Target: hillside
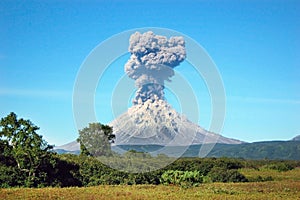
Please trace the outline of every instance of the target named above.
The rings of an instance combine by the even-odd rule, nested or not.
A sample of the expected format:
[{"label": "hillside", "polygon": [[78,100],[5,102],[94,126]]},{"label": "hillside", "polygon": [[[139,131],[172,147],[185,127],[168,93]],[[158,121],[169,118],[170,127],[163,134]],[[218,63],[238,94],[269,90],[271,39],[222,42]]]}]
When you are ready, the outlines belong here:
[{"label": "hillside", "polygon": [[68,153],[75,154],[79,154],[80,152],[80,144],[76,141],[75,141],[59,146],[54,146],[54,151],[58,153],[59,154],[64,154]]},{"label": "hillside", "polygon": [[[257,159],[272,159],[295,160],[300,160],[300,141],[271,141],[269,142],[260,142],[250,143],[235,145],[217,144],[213,149],[208,155],[208,157],[230,157],[234,158]],[[188,152],[186,152],[186,153],[188,157]]]},{"label": "hillside", "polygon": [[292,139],[292,141],[300,141],[300,135],[297,136]]},{"label": "hillside", "polygon": [[[295,160],[300,160],[300,141],[272,141],[268,142],[257,142],[253,143],[233,144],[216,144],[207,156],[208,157],[229,157],[233,158],[256,159],[272,159]],[[182,149],[187,148],[185,152],[181,157],[198,157],[200,149],[202,145],[192,145],[189,147],[178,146],[168,147],[168,156],[173,156],[178,155],[178,152],[182,152]],[[133,150],[147,152],[156,152],[153,154],[158,154],[160,148],[163,148],[163,146],[155,145],[121,145],[120,148],[124,150]],[[116,147],[113,147],[113,150],[116,150]]]},{"label": "hillside", "polygon": [[191,121],[183,115],[177,112],[167,101],[157,99],[153,101],[148,100],[142,104],[139,104],[129,108],[128,110],[113,121],[109,125],[113,127],[113,132],[116,136],[115,145],[148,145],[177,146],[188,146],[192,144],[214,143],[235,144],[240,144],[245,142],[236,139],[228,138],[210,131],[208,131]]},{"label": "hillside", "polygon": [[[255,159],[272,159],[295,160],[300,160],[300,141],[269,141],[267,142],[260,142],[237,144],[216,144],[210,152],[207,157],[230,157],[234,158]],[[161,149],[166,147],[159,145],[119,145],[117,146],[112,146],[112,150],[113,150],[119,153],[123,153],[129,150],[135,150],[141,152],[149,152],[154,155],[159,154]],[[175,156],[179,153],[186,149],[185,153],[181,156],[186,157],[198,157],[200,149],[202,145],[192,145],[188,147],[184,146],[170,146],[163,150],[170,156]],[[74,143],[71,145],[66,145],[55,148],[55,151],[61,154],[66,153],[78,154],[80,149],[64,149],[61,147],[73,147]]]}]

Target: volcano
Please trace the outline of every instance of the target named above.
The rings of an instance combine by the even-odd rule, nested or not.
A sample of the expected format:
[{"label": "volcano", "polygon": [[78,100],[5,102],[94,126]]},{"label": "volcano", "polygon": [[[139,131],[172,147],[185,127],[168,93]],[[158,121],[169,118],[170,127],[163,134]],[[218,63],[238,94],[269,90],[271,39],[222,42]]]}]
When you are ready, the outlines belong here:
[{"label": "volcano", "polygon": [[204,129],[198,125],[190,121],[183,115],[179,113],[174,109],[164,100],[149,100],[142,104],[136,105],[130,108],[123,114],[109,124],[113,127],[113,131],[116,136],[115,144],[118,145],[146,145],[150,144],[176,146],[186,146],[194,144],[214,143],[235,144],[239,144],[244,142],[234,139],[230,139]]},{"label": "volcano", "polygon": [[168,38],[164,36],[156,35],[150,31],[145,33],[141,33],[137,32],[131,35],[128,49],[131,55],[124,67],[125,73],[134,80],[137,88],[136,95],[132,102],[133,106],[129,108],[126,112],[110,123],[113,128],[113,132],[116,136],[115,145],[122,145],[127,144],[134,145],[146,145],[150,144],[176,146],[186,146],[194,144],[213,143],[240,144],[240,141],[223,137],[221,135],[210,132],[191,122],[184,116],[176,111],[164,98],[164,85],[165,81],[171,82],[171,77],[174,76],[174,68],[180,64],[186,58],[185,41],[183,37],[177,36]]}]

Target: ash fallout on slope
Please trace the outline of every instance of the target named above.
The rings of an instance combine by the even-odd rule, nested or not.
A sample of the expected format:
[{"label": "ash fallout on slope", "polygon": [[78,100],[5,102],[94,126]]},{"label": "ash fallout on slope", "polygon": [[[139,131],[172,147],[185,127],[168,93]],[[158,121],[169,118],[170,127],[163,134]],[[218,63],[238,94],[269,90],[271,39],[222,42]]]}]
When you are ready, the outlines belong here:
[{"label": "ash fallout on slope", "polygon": [[156,35],[153,32],[149,31],[144,33],[137,32],[131,35],[129,42],[130,42],[129,49],[128,49],[131,54],[130,58],[125,65],[125,73],[131,78],[135,80],[135,86],[138,88],[134,99],[133,100],[133,105],[140,105],[149,100],[153,102],[157,100],[164,100],[164,81],[170,81],[170,78],[175,75],[173,69],[177,66],[186,58],[185,43],[184,38],[176,36],[168,38],[164,36]]}]

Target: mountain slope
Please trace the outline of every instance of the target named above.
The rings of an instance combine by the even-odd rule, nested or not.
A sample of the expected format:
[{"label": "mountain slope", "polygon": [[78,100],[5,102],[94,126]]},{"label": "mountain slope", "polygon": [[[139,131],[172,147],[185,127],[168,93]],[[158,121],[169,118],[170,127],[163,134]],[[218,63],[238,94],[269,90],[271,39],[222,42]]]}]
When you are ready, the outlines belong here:
[{"label": "mountain slope", "polygon": [[292,139],[292,141],[300,141],[300,135],[297,136]]},{"label": "mountain slope", "polygon": [[58,146],[54,146],[54,151],[60,154],[69,153],[75,154],[79,154],[80,152],[80,145],[77,141],[73,141],[73,142],[68,143],[64,145]]},{"label": "mountain slope", "polygon": [[[221,144],[217,143],[212,150],[208,153],[207,157],[228,157],[233,158],[256,159],[270,159],[293,160],[300,160],[300,141],[270,141],[268,142],[261,142],[238,144]],[[181,157],[199,157],[199,151],[203,145],[192,145],[186,148],[182,146],[169,146],[166,151],[168,156],[175,156],[185,148],[187,149]],[[118,149],[129,150],[135,150],[141,152],[158,152],[159,149],[164,147],[159,145],[120,145]],[[112,147],[113,150],[119,150],[115,147]]]},{"label": "mountain slope", "polygon": [[[266,142],[260,142],[237,144],[221,144],[217,143],[212,150],[208,153],[207,157],[229,157],[233,158],[256,159],[271,159],[294,160],[300,160],[300,141],[268,141]],[[168,146],[164,152],[166,152],[168,156],[177,156],[181,152],[185,151],[182,157],[199,157],[199,151],[203,145],[192,145],[188,147],[182,146]],[[125,151],[134,150],[141,152],[157,152],[153,154],[154,156],[159,153],[159,149],[166,147],[159,145],[119,145],[117,146],[112,146],[112,150],[120,153],[124,153]],[[66,153],[79,154],[79,144],[78,149],[68,148],[73,146],[71,145],[64,145],[55,148],[55,151],[59,153]],[[65,149],[61,148],[64,147]]]},{"label": "mountain slope", "polygon": [[183,116],[178,113],[164,100],[148,100],[142,104],[138,104],[128,109],[128,111],[110,123],[116,136],[115,145],[121,145],[138,144],[145,145],[150,144],[174,146],[187,146],[193,144],[214,143],[237,144],[244,143],[241,141],[228,138],[222,136],[208,131],[193,123]]},{"label": "mountain slope", "polygon": [[231,145],[217,144],[213,149],[208,155],[208,157],[231,157],[235,158],[256,159],[272,159],[295,160],[300,160],[300,141],[271,141],[269,142],[259,142],[243,144],[235,145]]}]

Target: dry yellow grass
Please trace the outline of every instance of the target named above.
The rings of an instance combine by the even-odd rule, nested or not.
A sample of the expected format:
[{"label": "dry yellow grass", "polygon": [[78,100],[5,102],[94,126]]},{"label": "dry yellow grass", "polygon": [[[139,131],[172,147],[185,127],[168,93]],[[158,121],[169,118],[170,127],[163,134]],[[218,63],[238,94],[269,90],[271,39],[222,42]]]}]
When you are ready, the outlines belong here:
[{"label": "dry yellow grass", "polygon": [[240,169],[240,172],[246,176],[248,178],[254,178],[258,176],[260,176],[264,178],[270,176],[276,181],[287,180],[289,180],[300,181],[300,168],[296,168],[292,170],[283,172],[279,172],[274,170],[262,169],[258,170],[252,169],[248,169],[242,168],[244,169]]},{"label": "dry yellow grass", "polygon": [[45,199],[86,199],[90,200],[103,199],[155,199],[163,200],[168,199],[223,199],[294,199],[300,199],[300,168],[286,172],[277,172],[273,170],[265,171],[259,171],[248,169],[246,169],[240,171],[249,177],[262,176],[272,176],[275,181],[265,182],[235,183],[210,183],[202,184],[198,187],[194,187],[186,189],[176,186],[168,186],[160,185],[156,186],[152,185],[140,185],[126,186],[122,185],[112,186],[106,185],[94,187],[85,187],[79,188],[75,187],[65,188],[39,188],[35,189],[29,188],[22,188],[0,189],[0,199],[6,199],[10,200],[21,199],[30,199],[34,200]]},{"label": "dry yellow grass", "polygon": [[42,199],[91,199],[89,200],[98,199],[161,199],[159,200],[169,199],[248,199],[300,199],[300,181],[286,181],[278,181],[255,183],[218,183],[202,184],[202,186],[185,189],[175,186],[165,186],[161,185],[157,186],[152,185],[118,186],[109,186],[107,185],[94,187],[78,188],[74,187],[68,188],[44,188],[36,189],[24,188],[2,189],[0,191],[0,199],[9,199],[13,200],[18,199],[31,199],[35,200]]}]

